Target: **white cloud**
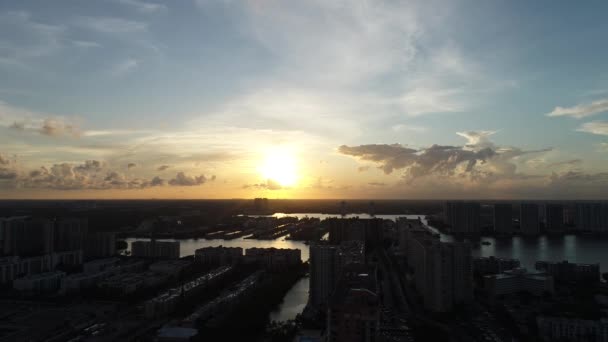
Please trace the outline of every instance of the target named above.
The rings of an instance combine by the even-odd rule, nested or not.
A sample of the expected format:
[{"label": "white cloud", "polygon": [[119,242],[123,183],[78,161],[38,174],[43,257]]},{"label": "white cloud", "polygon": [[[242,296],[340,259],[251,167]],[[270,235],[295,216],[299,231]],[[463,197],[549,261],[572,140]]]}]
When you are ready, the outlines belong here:
[{"label": "white cloud", "polygon": [[599,135],[608,135],[608,122],[604,121],[591,121],[593,122],[588,122],[581,125],[577,130],[583,132]]},{"label": "white cloud", "polygon": [[102,33],[113,34],[121,34],[147,31],[147,23],[115,17],[81,17],[77,19],[76,24],[82,27]]},{"label": "white cloud", "polygon": [[48,136],[69,136],[78,137],[81,133],[77,120],[63,116],[44,114],[31,112],[20,108],[14,107],[0,100],[0,127],[31,133],[36,133]]},{"label": "white cloud", "polygon": [[546,115],[552,117],[564,116],[568,116],[573,117],[579,119],[594,115],[608,111],[608,99],[601,99],[588,104],[579,104],[575,106],[571,107],[555,107],[553,111]]},{"label": "white cloud", "polygon": [[393,126],[392,125],[391,129],[396,132],[412,131],[415,132],[423,132],[427,130],[427,128],[422,126],[405,124],[397,124]]},{"label": "white cloud", "polygon": [[72,43],[74,45],[81,48],[96,48],[101,47],[101,44],[97,43],[98,42],[89,41],[77,40],[73,40]]},{"label": "white cloud", "polygon": [[112,68],[111,73],[114,76],[120,76],[130,72],[136,69],[139,65],[139,64],[138,60],[131,58],[129,58],[117,64]]},{"label": "white cloud", "polygon": [[465,107],[455,95],[459,95],[462,91],[458,89],[438,89],[422,87],[409,90],[400,98],[395,101],[407,115],[414,116],[418,116],[424,114],[435,113],[458,112],[464,111]]},{"label": "white cloud", "polygon": [[147,13],[157,12],[162,10],[166,10],[168,8],[164,4],[148,2],[140,0],[115,0],[120,3],[131,7],[140,12]]}]

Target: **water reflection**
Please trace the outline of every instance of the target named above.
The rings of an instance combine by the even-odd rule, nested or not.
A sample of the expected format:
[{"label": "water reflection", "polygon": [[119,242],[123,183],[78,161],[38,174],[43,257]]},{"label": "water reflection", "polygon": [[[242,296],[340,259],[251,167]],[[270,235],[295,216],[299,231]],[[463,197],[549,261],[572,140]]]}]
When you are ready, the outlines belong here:
[{"label": "water reflection", "polygon": [[272,321],[283,321],[295,319],[295,317],[303,311],[308,299],[309,281],[309,277],[304,277],[297,282],[286,294],[283,301],[277,309],[269,314],[269,319]]},{"label": "water reflection", "polygon": [[[252,239],[239,238],[231,240],[213,239],[209,240],[201,239],[183,239],[179,240],[171,239],[160,239],[157,241],[180,241],[180,257],[194,255],[196,249],[207,247],[215,247],[219,246],[232,247],[241,247],[243,250],[254,247],[261,248],[268,248],[272,247],[277,248],[283,248],[300,249],[302,261],[307,261],[309,258],[309,246],[300,241],[285,240],[285,238],[282,238],[274,240],[258,240]],[[129,246],[127,250],[130,251],[132,242],[141,240],[148,241],[150,240],[146,238],[128,238],[126,240]]]},{"label": "water reflection", "polygon": [[519,259],[523,267],[533,269],[535,262],[539,260],[554,261],[560,261],[567,260],[571,262],[586,263],[600,263],[601,270],[604,272],[608,271],[608,238],[602,237],[582,235],[578,236],[574,235],[564,235],[566,236],[510,237],[499,238],[495,237],[484,237],[480,239],[480,242],[486,241],[492,243],[489,245],[480,244],[478,248],[473,248],[473,256],[480,256],[484,257],[493,256],[505,258],[512,258]]}]

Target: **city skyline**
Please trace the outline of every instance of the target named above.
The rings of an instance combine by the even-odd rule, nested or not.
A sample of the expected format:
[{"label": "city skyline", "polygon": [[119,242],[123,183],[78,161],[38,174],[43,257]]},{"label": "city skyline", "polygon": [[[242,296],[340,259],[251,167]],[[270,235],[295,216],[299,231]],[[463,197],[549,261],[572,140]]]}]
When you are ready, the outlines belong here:
[{"label": "city skyline", "polygon": [[548,2],[365,2],[191,1],[173,2],[126,0],[87,2],[66,0],[57,2],[9,1],[0,4],[0,171],[0,199],[45,198],[267,198],[568,199],[605,199],[608,183],[606,158],[608,151],[608,75],[605,70],[608,51],[601,43],[608,26],[602,15],[608,5],[599,1],[576,4]]}]

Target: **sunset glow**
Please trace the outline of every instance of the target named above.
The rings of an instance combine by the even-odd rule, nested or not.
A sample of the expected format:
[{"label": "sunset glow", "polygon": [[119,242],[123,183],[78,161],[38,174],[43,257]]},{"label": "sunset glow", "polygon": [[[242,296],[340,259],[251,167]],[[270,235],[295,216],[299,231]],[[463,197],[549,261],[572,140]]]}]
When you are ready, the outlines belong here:
[{"label": "sunset glow", "polygon": [[276,149],[268,152],[260,168],[260,172],[263,177],[270,182],[274,181],[283,187],[292,187],[296,185],[298,180],[297,163],[295,158],[291,151]]}]

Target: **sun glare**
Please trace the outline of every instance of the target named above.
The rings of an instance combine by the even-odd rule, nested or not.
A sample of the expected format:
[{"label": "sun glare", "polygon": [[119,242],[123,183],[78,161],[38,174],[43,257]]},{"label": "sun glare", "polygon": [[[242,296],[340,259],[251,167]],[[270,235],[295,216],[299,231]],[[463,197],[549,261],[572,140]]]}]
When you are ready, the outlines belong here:
[{"label": "sun glare", "polygon": [[285,187],[294,186],[297,182],[297,164],[296,159],[291,151],[281,150],[273,150],[268,152],[260,168],[261,175],[267,180],[274,181]]}]

